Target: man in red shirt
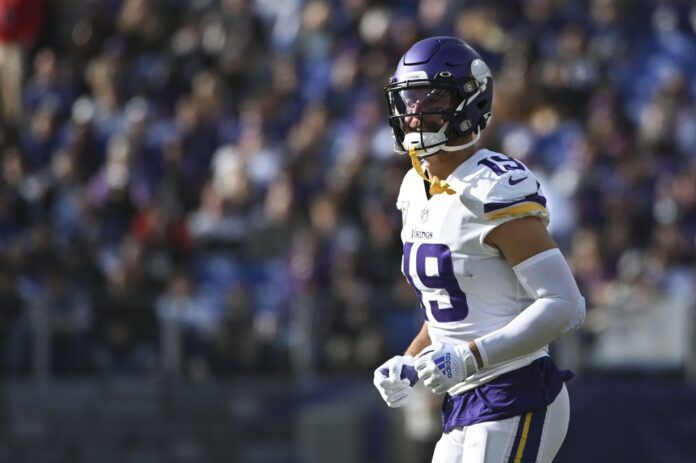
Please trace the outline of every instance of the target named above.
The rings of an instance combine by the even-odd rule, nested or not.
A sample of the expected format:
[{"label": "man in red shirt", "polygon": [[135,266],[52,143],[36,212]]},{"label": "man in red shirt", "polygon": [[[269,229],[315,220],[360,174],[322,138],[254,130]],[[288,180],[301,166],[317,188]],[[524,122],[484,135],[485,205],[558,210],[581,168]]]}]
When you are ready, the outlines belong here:
[{"label": "man in red shirt", "polygon": [[44,0],[0,0],[0,122],[18,127],[22,116],[22,98],[24,62],[26,51],[36,39],[40,31],[44,13]]}]

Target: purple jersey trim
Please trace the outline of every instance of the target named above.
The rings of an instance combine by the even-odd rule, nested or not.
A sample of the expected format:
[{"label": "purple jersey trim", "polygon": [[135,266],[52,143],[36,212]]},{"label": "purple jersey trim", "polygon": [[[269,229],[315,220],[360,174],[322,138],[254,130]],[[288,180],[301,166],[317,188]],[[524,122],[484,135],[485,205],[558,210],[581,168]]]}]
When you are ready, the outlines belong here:
[{"label": "purple jersey trim", "polygon": [[442,414],[443,432],[448,432],[456,428],[489,421],[496,421],[513,417],[529,412],[542,411],[553,401],[561,390],[564,381],[571,380],[574,375],[570,370],[559,370],[551,358],[547,356],[535,360],[527,366],[505,373],[485,384],[456,396],[446,395],[442,405]]}]

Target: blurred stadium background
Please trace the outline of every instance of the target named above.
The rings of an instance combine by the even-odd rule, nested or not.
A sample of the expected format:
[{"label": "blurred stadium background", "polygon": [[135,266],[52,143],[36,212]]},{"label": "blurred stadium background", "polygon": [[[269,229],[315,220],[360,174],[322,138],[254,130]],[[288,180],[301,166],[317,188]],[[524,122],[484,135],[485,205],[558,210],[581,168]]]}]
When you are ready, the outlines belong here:
[{"label": "blurred stadium background", "polygon": [[424,462],[439,431],[436,399],[426,395],[404,411],[388,410],[371,386],[372,371],[382,360],[402,351],[420,324],[413,294],[400,273],[400,219],[393,204],[408,161],[393,154],[382,89],[401,54],[418,38],[455,34],[477,47],[495,75],[494,124],[484,135],[484,145],[523,159],[543,180],[552,216],[551,230],[571,264],[590,307],[585,328],[552,346],[558,363],[579,373],[570,384],[572,424],[558,462],[696,462],[696,345],[694,338],[696,296],[696,6],[688,0],[521,0],[501,1],[407,0],[0,0],[0,389],[0,462],[140,463],[183,462],[303,463],[326,462]]}]

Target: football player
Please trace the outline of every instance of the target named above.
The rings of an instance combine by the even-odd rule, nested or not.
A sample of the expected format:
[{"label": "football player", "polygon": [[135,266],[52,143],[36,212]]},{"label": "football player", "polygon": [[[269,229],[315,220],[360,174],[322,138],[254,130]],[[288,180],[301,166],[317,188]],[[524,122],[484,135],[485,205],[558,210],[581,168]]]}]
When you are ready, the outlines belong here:
[{"label": "football player", "polygon": [[395,356],[376,369],[373,382],[390,408],[403,406],[417,380],[437,394],[443,394],[443,433],[434,450],[433,463],[551,462],[565,438],[569,417],[569,401],[565,383],[573,374],[558,369],[548,354],[548,344],[562,333],[578,328],[585,318],[585,303],[566,261],[547,231],[549,216],[541,186],[531,171],[520,161],[475,145],[491,119],[493,88],[492,73],[476,51],[459,38],[437,37],[419,41],[405,53],[385,90],[396,152],[410,156],[413,167],[404,177],[396,204],[403,216],[403,252],[402,271],[418,297],[425,324],[402,356]]}]

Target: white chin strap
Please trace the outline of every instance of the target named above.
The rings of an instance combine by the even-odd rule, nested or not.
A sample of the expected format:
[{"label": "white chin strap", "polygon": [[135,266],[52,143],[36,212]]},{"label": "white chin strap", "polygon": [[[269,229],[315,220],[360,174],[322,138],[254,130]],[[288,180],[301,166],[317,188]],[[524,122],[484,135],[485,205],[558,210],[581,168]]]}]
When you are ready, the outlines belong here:
[{"label": "white chin strap", "polygon": [[481,131],[476,131],[472,140],[464,144],[460,145],[452,146],[444,144],[447,140],[444,132],[450,123],[448,122],[437,132],[412,132],[405,135],[403,145],[407,152],[412,147],[416,149],[416,155],[419,157],[425,157],[436,153],[441,150],[451,152],[465,149],[470,147],[477,143],[480,137]]},{"label": "white chin strap", "polygon": [[472,140],[467,143],[460,145],[455,146],[443,145],[438,148],[444,151],[456,151],[471,147],[472,146],[477,143],[480,137],[481,130],[477,130],[479,131],[474,132],[474,136]]},{"label": "white chin strap", "polygon": [[450,123],[448,122],[437,132],[411,132],[405,135],[402,145],[403,145],[407,153],[410,148],[415,148],[417,156],[421,157],[430,155],[440,151],[447,139],[447,138],[444,132]]}]

